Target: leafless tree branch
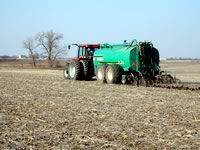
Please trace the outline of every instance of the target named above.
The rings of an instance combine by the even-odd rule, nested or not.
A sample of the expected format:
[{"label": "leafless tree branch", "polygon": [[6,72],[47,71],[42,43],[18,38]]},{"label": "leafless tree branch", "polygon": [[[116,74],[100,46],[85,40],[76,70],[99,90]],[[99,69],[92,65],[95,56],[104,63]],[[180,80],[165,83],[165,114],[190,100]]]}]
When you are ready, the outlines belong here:
[{"label": "leafless tree branch", "polygon": [[36,55],[35,48],[37,47],[35,47],[33,38],[28,38],[24,41],[23,42],[23,47],[28,50],[29,50],[29,52],[33,62],[33,66],[36,67]]},{"label": "leafless tree branch", "polygon": [[63,39],[63,35],[55,32],[54,31],[50,31],[48,32],[44,32],[37,34],[36,38],[35,38],[38,43],[39,48],[40,47],[44,50],[45,50],[47,54],[47,58],[49,63],[49,67],[53,67],[55,60],[59,55],[60,54],[64,53],[65,51],[66,53],[66,46],[61,46],[60,43],[61,39]]}]

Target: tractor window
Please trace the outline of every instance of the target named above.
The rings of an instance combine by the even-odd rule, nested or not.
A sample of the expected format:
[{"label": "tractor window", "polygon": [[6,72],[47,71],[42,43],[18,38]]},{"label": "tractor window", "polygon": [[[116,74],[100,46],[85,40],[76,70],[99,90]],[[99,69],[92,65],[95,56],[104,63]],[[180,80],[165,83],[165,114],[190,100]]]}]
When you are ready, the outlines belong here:
[{"label": "tractor window", "polygon": [[94,50],[94,48],[88,48],[87,52],[88,50],[88,55],[91,56],[93,56]]},{"label": "tractor window", "polygon": [[96,48],[90,47],[92,48],[88,48],[87,52],[89,56],[93,56],[95,51],[97,48]]},{"label": "tractor window", "polygon": [[79,56],[83,56],[83,47],[79,47]]},{"label": "tractor window", "polygon": [[83,47],[79,47],[79,56],[93,56],[96,49],[97,49],[99,48],[87,47],[89,48]]},{"label": "tractor window", "polygon": [[87,54],[85,47],[79,47],[79,56],[86,56]]}]

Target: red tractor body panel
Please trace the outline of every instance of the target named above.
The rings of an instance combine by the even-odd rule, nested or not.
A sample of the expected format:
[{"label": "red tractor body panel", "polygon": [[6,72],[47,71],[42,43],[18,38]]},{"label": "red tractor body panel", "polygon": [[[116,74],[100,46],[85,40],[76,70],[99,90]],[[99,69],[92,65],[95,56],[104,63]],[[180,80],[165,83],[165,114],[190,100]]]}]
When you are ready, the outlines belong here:
[{"label": "red tractor body panel", "polygon": [[78,57],[73,57],[72,60],[76,60],[87,59],[89,57],[85,56],[80,56]]},{"label": "red tractor body panel", "polygon": [[100,44],[81,44],[78,46],[82,47],[91,48],[99,48],[100,46]]}]

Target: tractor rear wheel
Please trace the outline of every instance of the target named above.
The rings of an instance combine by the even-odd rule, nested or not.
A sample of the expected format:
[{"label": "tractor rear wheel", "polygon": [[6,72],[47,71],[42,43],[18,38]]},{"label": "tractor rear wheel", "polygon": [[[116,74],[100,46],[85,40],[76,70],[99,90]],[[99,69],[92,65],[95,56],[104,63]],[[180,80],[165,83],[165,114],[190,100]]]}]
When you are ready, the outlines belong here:
[{"label": "tractor rear wheel", "polygon": [[112,64],[114,65],[109,65],[106,69],[106,79],[107,83],[112,84],[110,83],[115,84],[120,83],[122,78],[123,68],[120,66],[116,64]]},{"label": "tractor rear wheel", "polygon": [[64,75],[64,79],[69,79],[69,77],[70,79],[68,70],[69,66],[69,63],[65,63],[67,64],[65,65],[63,75]]},{"label": "tractor rear wheel", "polygon": [[81,66],[80,61],[76,60],[73,60],[69,65],[68,69],[69,77],[71,80],[80,80],[81,74]]},{"label": "tractor rear wheel", "polygon": [[84,79],[86,80],[90,80],[92,76],[91,77],[91,73],[88,60],[81,60],[80,62],[82,63],[83,67]]},{"label": "tractor rear wheel", "polygon": [[104,64],[100,65],[100,66],[97,70],[96,77],[97,75],[97,80],[103,83],[106,83],[106,79],[105,74],[107,66],[107,64]]}]

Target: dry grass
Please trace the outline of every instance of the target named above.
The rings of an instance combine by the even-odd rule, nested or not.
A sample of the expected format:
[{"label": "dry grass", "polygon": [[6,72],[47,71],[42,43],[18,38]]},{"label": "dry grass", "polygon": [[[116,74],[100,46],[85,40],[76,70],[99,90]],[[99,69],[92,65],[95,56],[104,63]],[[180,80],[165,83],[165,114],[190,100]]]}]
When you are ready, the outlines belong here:
[{"label": "dry grass", "polygon": [[120,85],[113,85],[101,84],[96,81],[65,81],[62,75],[62,71],[56,70],[8,69],[0,69],[0,149],[89,149],[199,149],[200,145],[200,96],[199,92],[180,90],[139,87]]},{"label": "dry grass", "polygon": [[[34,68],[33,63],[31,59],[0,59],[0,67],[3,68],[19,68],[28,69],[26,68],[32,69]],[[37,59],[36,62],[36,68],[39,69],[49,69],[48,61],[47,60]],[[66,61],[64,60],[56,60],[54,64],[53,68],[60,69],[64,66]]]}]

